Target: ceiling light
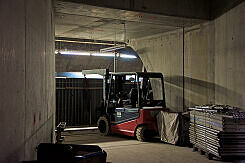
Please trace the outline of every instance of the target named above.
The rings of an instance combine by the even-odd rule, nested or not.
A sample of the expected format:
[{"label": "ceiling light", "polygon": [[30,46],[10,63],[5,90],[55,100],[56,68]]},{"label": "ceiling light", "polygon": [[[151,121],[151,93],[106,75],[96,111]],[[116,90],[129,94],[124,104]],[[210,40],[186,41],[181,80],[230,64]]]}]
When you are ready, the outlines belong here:
[{"label": "ceiling light", "polygon": [[[65,55],[79,55],[86,56],[90,56],[90,53],[89,52],[85,52],[71,51],[60,51],[60,54]],[[54,52],[57,54],[58,54],[58,51]]]},{"label": "ceiling light", "polygon": [[124,54],[120,54],[120,57],[123,58],[138,58],[134,55],[130,55]]},{"label": "ceiling light", "polygon": [[[60,55],[60,54],[63,55],[73,55],[88,56],[93,56],[108,57],[113,57],[116,55],[113,53],[104,53],[94,52],[94,53],[83,51],[57,51],[56,49],[55,54]],[[125,54],[121,54],[117,53],[116,56],[118,57],[131,59],[136,58],[138,57],[134,55]]]},{"label": "ceiling light", "polygon": [[92,56],[101,56],[110,57],[114,57],[114,54],[112,53],[91,53]]}]

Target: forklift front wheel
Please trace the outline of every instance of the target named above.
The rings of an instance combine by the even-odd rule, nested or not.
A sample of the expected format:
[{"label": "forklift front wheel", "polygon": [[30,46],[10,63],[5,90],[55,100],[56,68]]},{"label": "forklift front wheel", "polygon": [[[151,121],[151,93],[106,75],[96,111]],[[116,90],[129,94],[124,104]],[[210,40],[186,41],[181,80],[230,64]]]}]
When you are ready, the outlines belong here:
[{"label": "forklift front wheel", "polygon": [[109,135],[110,131],[109,121],[108,121],[107,117],[103,116],[102,116],[100,117],[99,118],[97,124],[99,130],[101,135],[104,136],[105,136]]},{"label": "forklift front wheel", "polygon": [[137,126],[136,132],[136,136],[137,140],[142,142],[147,141],[149,140],[149,136],[147,130],[146,131],[146,126],[139,126],[138,128]]}]

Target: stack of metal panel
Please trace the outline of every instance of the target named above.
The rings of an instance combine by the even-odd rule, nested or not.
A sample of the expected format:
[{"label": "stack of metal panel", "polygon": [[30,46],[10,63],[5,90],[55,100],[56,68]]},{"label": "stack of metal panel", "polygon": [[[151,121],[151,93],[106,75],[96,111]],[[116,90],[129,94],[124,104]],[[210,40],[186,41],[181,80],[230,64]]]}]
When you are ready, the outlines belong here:
[{"label": "stack of metal panel", "polygon": [[196,147],[208,153],[210,153],[218,157],[223,159],[227,158],[231,158],[239,156],[245,156],[245,113],[238,109],[229,106],[213,105],[207,106],[196,106],[195,108],[191,108],[190,117],[190,123],[189,132],[190,142]]}]

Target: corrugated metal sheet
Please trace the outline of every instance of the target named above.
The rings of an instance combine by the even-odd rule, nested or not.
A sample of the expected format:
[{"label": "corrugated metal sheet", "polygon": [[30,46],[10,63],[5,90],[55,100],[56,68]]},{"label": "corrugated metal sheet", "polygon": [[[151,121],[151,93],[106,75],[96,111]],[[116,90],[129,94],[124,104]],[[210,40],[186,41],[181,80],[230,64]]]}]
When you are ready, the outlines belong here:
[{"label": "corrugated metal sheet", "polygon": [[99,79],[91,79],[71,78],[56,78],[56,126],[59,122],[64,121],[67,123],[67,126],[87,126],[96,125],[97,117],[96,108],[100,106],[103,99],[103,80]]}]

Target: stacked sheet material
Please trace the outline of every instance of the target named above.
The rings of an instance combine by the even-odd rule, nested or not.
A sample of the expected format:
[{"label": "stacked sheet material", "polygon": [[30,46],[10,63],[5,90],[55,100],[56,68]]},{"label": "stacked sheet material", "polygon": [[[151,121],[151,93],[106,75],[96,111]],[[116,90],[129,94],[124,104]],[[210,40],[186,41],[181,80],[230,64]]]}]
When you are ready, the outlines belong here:
[{"label": "stacked sheet material", "polygon": [[220,158],[233,158],[239,156],[245,156],[245,113],[239,109],[228,106],[214,105],[207,106],[197,106],[194,108],[190,108],[191,112],[190,113],[190,123],[189,132],[190,142],[197,147],[204,151],[212,154]]}]

